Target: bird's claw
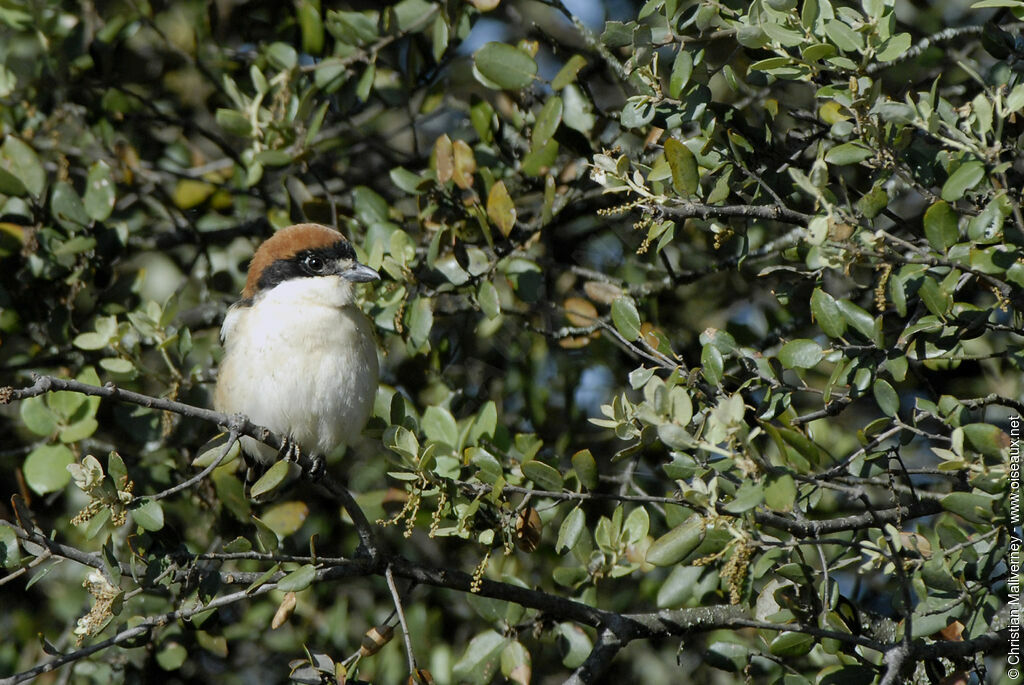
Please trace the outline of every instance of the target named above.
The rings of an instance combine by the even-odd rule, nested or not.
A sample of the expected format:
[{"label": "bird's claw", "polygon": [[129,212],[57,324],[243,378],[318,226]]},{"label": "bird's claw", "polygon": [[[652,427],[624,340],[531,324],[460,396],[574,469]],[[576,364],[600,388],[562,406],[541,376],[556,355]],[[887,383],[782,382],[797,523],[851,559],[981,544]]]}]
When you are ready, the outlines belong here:
[{"label": "bird's claw", "polygon": [[318,455],[313,458],[308,470],[308,475],[311,480],[316,481],[320,480],[326,472],[325,461],[323,457]]},{"label": "bird's claw", "polygon": [[298,463],[301,458],[301,449],[298,443],[286,437],[282,446],[280,453],[283,460],[294,463]]}]

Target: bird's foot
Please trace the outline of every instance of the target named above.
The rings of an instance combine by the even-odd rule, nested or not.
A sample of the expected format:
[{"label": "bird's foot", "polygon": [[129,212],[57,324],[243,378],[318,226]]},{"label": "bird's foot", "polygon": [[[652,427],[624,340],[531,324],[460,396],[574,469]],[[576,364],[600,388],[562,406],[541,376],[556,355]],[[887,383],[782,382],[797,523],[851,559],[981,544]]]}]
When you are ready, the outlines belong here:
[{"label": "bird's foot", "polygon": [[301,449],[298,443],[288,437],[284,437],[284,442],[280,451],[281,458],[286,461],[294,463],[299,463],[301,459]]},{"label": "bird's foot", "polygon": [[326,464],[325,459],[321,456],[317,455],[313,457],[307,472],[309,478],[314,481],[319,481],[324,475],[326,471]]}]

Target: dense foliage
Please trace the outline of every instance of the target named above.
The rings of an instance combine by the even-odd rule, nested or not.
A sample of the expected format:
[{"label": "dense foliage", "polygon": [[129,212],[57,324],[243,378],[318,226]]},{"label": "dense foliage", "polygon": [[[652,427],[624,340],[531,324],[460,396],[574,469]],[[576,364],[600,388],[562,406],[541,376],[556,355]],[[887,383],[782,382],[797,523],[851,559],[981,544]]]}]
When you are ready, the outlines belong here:
[{"label": "dense foliage", "polygon": [[[1015,539],[1024,332],[1023,59],[1019,0],[943,3],[808,0],[593,2],[506,0],[405,0],[395,3],[8,0],[0,4],[0,342],[0,428],[0,583],[0,676],[13,683],[58,665],[70,682],[314,682],[342,680],[439,682],[542,681],[861,683],[997,681],[1005,675]],[[336,498],[273,469],[245,496],[242,465],[201,412],[148,397],[208,408],[219,355],[218,323],[239,292],[253,248],[276,228],[304,220],[338,226],[385,279],[361,290],[361,305],[378,327],[384,370],[374,416],[361,439],[328,458],[327,472],[351,488],[380,541],[375,555],[356,555],[359,537]],[[365,633],[395,627],[393,641],[359,652]],[[408,636],[393,611],[400,595]]]}]

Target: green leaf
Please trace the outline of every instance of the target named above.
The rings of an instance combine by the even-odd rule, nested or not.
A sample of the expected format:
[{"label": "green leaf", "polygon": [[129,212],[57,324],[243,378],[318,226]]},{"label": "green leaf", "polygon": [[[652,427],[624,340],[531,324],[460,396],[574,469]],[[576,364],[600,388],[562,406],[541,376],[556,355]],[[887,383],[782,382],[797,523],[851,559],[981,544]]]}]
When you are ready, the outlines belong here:
[{"label": "green leaf", "polygon": [[606,21],[604,30],[601,36],[601,41],[606,46],[610,48],[624,47],[633,43],[634,23],[627,24],[620,21]]},{"label": "green leaf", "polygon": [[94,434],[98,427],[98,421],[90,415],[80,420],[61,430],[59,437],[60,441],[64,443],[74,443],[89,437]]},{"label": "green leaf", "polygon": [[985,207],[983,211],[968,221],[967,230],[968,238],[975,243],[986,244],[1001,241],[1004,221],[1004,217],[996,201],[992,201]]},{"label": "green leaf", "polygon": [[902,56],[910,49],[912,42],[912,38],[910,34],[905,32],[893,35],[883,41],[881,45],[877,48],[875,56],[878,62],[887,62],[892,61]]},{"label": "green leaf", "polygon": [[858,200],[856,204],[857,209],[866,219],[873,219],[879,215],[888,205],[890,198],[883,185],[877,184],[867,193]]},{"label": "green leaf", "polygon": [[826,34],[839,49],[845,52],[858,52],[864,48],[864,40],[862,35],[857,32],[844,22],[837,20],[827,20],[824,25]]},{"label": "green leaf", "polygon": [[1006,97],[1004,111],[1008,114],[1019,110],[1024,107],[1024,84],[1018,84],[1012,89]]},{"label": "green leaf", "polygon": [[430,334],[433,327],[433,319],[432,300],[427,297],[417,297],[408,308],[406,320],[406,331],[412,350],[420,350],[428,343]]},{"label": "green leaf", "polygon": [[375,41],[378,37],[377,12],[368,12],[333,10],[329,10],[327,14],[327,30],[340,41],[349,45],[356,46],[364,45]]},{"label": "green leaf", "polygon": [[278,536],[283,538],[296,532],[302,525],[308,516],[309,509],[305,502],[297,501],[290,501],[276,504],[265,511],[261,517],[262,522]]},{"label": "green leaf", "polygon": [[244,553],[252,550],[252,543],[246,538],[239,536],[223,545],[222,551],[229,554],[238,553]]},{"label": "green leaf", "polygon": [[555,551],[560,554],[575,547],[580,537],[586,528],[585,515],[581,508],[577,506],[566,517],[563,521],[560,527],[555,547]]},{"label": "green leaf", "polygon": [[744,645],[728,641],[719,641],[711,644],[703,654],[703,659],[705,663],[715,668],[729,672],[740,673],[750,660],[750,648]]},{"label": "green leaf", "polygon": [[629,544],[636,544],[645,539],[649,531],[650,521],[649,515],[645,507],[639,506],[631,511],[623,525],[623,540]]},{"label": "green leaf", "polygon": [[593,649],[593,644],[586,632],[579,626],[573,623],[563,622],[558,625],[557,633],[558,633],[563,666],[569,669],[578,668],[586,659]]},{"label": "green leaf", "polygon": [[267,167],[279,167],[291,164],[294,160],[293,156],[284,150],[272,149],[268,149],[257,153],[254,157],[255,161]]},{"label": "green leaf", "polygon": [[55,256],[73,255],[88,251],[92,249],[96,246],[96,239],[90,236],[79,235],[57,245],[52,251]]},{"label": "green leaf", "polygon": [[20,550],[17,536],[12,529],[4,525],[0,525],[0,566],[7,568],[14,568],[19,564],[20,558]]},{"label": "green leaf", "polygon": [[489,439],[493,439],[497,426],[497,409],[494,400],[489,400],[479,409],[472,423],[466,439],[467,443],[472,444],[478,443],[480,439],[485,437]]},{"label": "green leaf", "polygon": [[670,97],[675,98],[679,98],[683,90],[690,80],[693,69],[693,55],[681,45],[680,48],[674,60],[670,77],[669,90]]},{"label": "green leaf", "polygon": [[97,332],[87,332],[78,335],[73,339],[72,344],[80,349],[87,350],[98,350],[107,347],[110,343],[110,336],[104,335]]},{"label": "green leaf", "polygon": [[869,339],[877,343],[876,336],[875,323],[876,319],[863,309],[847,300],[837,300],[837,305],[847,323],[864,336]]},{"label": "green leaf", "polygon": [[459,447],[458,430],[457,424],[451,413],[443,407],[431,405],[424,412],[421,423],[421,427],[428,439],[443,443],[454,449]]},{"label": "green leaf", "polygon": [[284,459],[276,461],[252,486],[250,493],[253,498],[259,498],[277,488],[286,481],[291,473],[292,464]]},{"label": "green leaf", "polygon": [[[748,24],[742,24],[737,27],[736,39],[738,43],[744,47],[749,49],[756,50],[763,48],[768,42],[768,37],[763,30],[759,26]],[[678,97],[676,94],[672,97]]]},{"label": "green leaf", "polygon": [[93,163],[90,167],[87,179],[86,191],[83,199],[86,213],[95,221],[104,221],[109,217],[114,207],[116,198],[115,186],[110,167],[104,161],[100,160]]},{"label": "green leaf", "polygon": [[324,28],[321,16],[319,2],[312,0],[298,0],[297,5],[298,22],[302,37],[302,52],[316,56],[322,55],[324,43]]},{"label": "green leaf", "polygon": [[696,585],[705,568],[697,566],[676,565],[658,590],[656,601],[657,607],[663,609],[683,606],[693,595]]},{"label": "green leaf", "polygon": [[988,523],[994,515],[993,508],[994,500],[990,497],[978,494],[965,492],[954,492],[944,496],[940,501],[942,508],[969,521],[977,523]]},{"label": "green leaf", "polygon": [[691,150],[675,138],[670,138],[665,141],[664,149],[666,160],[671,170],[673,186],[677,193],[684,196],[694,195],[698,190],[700,178],[696,158]]},{"label": "green leaf", "polygon": [[99,361],[100,367],[109,372],[116,375],[130,378],[136,376],[136,370],[134,365],[130,360],[121,358],[104,358]]},{"label": "green leaf", "polygon": [[787,368],[812,368],[820,362],[824,355],[821,346],[812,340],[806,339],[799,339],[787,342],[783,345],[778,354],[779,361]]},{"label": "green leaf", "polygon": [[839,166],[857,164],[873,157],[875,153],[869,146],[858,140],[841,144],[830,149],[825,156],[825,161],[832,164],[841,165]]},{"label": "green leaf", "polygon": [[1019,0],[978,0],[970,5],[970,9],[1003,8],[1024,9],[1024,4]]},{"label": "green leaf", "polygon": [[693,403],[689,393],[685,387],[681,386],[675,386],[669,392],[671,412],[671,416],[674,421],[681,426],[685,426],[689,424],[693,416]]},{"label": "green leaf", "polygon": [[843,335],[846,329],[846,321],[835,298],[819,288],[815,288],[812,294],[810,304],[812,313],[819,326],[825,334],[831,338],[837,338]]},{"label": "green leaf", "polygon": [[476,685],[481,685],[491,682],[498,668],[501,652],[504,648],[508,640],[500,634],[493,630],[488,630],[475,636],[470,642],[462,656],[452,667],[453,680],[461,683],[466,682]]},{"label": "green leaf", "polygon": [[252,124],[248,117],[237,111],[230,109],[221,108],[216,110],[215,115],[215,119],[218,125],[228,133],[240,137],[248,137],[253,133]]},{"label": "green leaf", "polygon": [[705,525],[703,519],[699,516],[694,515],[653,542],[646,552],[646,561],[657,566],[669,566],[680,562],[690,554],[703,541],[705,533]]},{"label": "green leaf", "polygon": [[554,134],[562,120],[563,106],[562,98],[553,95],[547,101],[537,115],[531,139],[532,145],[536,147],[545,145]]},{"label": "green leaf", "polygon": [[502,674],[511,682],[520,685],[529,685],[532,673],[530,652],[517,640],[512,640],[502,649],[500,661]]},{"label": "green leaf", "polygon": [[587,64],[587,60],[582,56],[577,54],[572,56],[563,66],[556,75],[551,84],[552,90],[559,91],[575,81],[580,70]]},{"label": "green leaf", "polygon": [[298,54],[296,50],[292,45],[278,41],[270,44],[266,49],[267,58],[271,65],[278,70],[285,71],[293,69],[297,65],[298,59]]},{"label": "green leaf", "polygon": [[91,220],[85,209],[82,200],[71,185],[63,180],[54,184],[51,196],[51,209],[55,218],[63,227],[72,232],[90,224]]},{"label": "green leaf", "polygon": [[[802,49],[801,56],[805,62],[814,62],[828,59],[835,56],[838,52],[837,48],[833,45],[828,43],[817,43],[808,46]],[[835,122],[828,121],[830,124]]]},{"label": "green leaf", "polygon": [[900,401],[897,393],[890,383],[883,379],[875,379],[873,386],[873,392],[876,402],[881,410],[888,416],[896,416],[900,407]]},{"label": "green leaf", "polygon": [[794,478],[788,474],[770,477],[764,491],[764,498],[766,506],[775,511],[791,511],[797,495],[797,488]]},{"label": "green leaf", "polygon": [[805,633],[791,632],[782,632],[769,643],[769,650],[772,655],[783,657],[796,657],[808,654],[816,642],[816,637]]},{"label": "green leaf", "polygon": [[701,356],[701,372],[707,382],[716,386],[721,382],[724,370],[724,360],[722,354],[716,346],[709,342],[703,346]]},{"label": "green leaf", "polygon": [[956,243],[959,237],[958,220],[957,214],[947,202],[942,199],[932,204],[925,212],[923,220],[925,234],[932,248],[940,252],[945,252]]},{"label": "green leaf", "polygon": [[[34,149],[26,143],[12,135],[6,135],[3,144],[0,148],[0,168],[11,176],[26,190],[34,197],[38,198],[42,195],[46,179],[46,173]],[[7,193],[17,195],[20,193]]]},{"label": "green leaf", "polygon": [[251,514],[251,506],[244,492],[244,487],[241,481],[227,470],[217,469],[210,476],[215,488],[217,499],[238,521],[248,522]]},{"label": "green leaf", "polygon": [[22,401],[19,410],[21,420],[28,429],[39,436],[49,436],[56,432],[58,419],[54,412],[47,406],[42,396],[26,398]]},{"label": "green leaf", "polygon": [[967,445],[983,455],[995,459],[1001,458],[1004,450],[1012,445],[1010,437],[996,425],[985,423],[972,423],[961,426]]},{"label": "green leaf", "polygon": [[589,449],[585,449],[577,452],[572,456],[572,465],[578,479],[583,487],[590,489],[597,487],[598,483],[598,472],[596,462]]},{"label": "green leaf", "polygon": [[772,41],[776,42],[785,47],[794,47],[803,43],[804,39],[802,32],[787,28],[777,23],[770,21],[766,21],[760,26]]},{"label": "green leaf", "polygon": [[487,198],[487,216],[505,237],[510,234],[516,223],[517,214],[515,206],[503,181],[497,181],[492,185]]},{"label": "green leaf", "polygon": [[952,292],[948,292],[941,284],[931,277],[926,277],[921,284],[918,293],[924,303],[931,313],[941,317],[946,315],[952,307],[953,303],[953,296]]},{"label": "green leaf", "polygon": [[71,479],[71,474],[66,468],[74,462],[74,455],[66,445],[41,445],[30,452],[26,458],[23,468],[23,474],[28,485],[32,490],[41,495],[63,489]]},{"label": "green leaf", "polygon": [[277,589],[283,591],[299,592],[310,586],[316,577],[316,569],[314,565],[310,564],[304,564],[297,569],[287,574],[277,582]]},{"label": "green leaf", "polygon": [[159,502],[150,498],[144,498],[140,506],[132,510],[132,517],[136,524],[145,530],[150,531],[157,531],[162,529],[164,525],[164,512]]},{"label": "green leaf", "polygon": [[559,491],[562,489],[563,481],[561,473],[556,469],[549,465],[537,460],[532,460],[522,464],[521,468],[524,476],[530,480],[540,489],[550,491]]},{"label": "green leaf", "polygon": [[501,312],[498,292],[492,282],[488,281],[483,281],[478,289],[477,296],[477,300],[481,310],[488,319],[493,319],[500,315]]},{"label": "green leaf", "polygon": [[18,177],[11,173],[0,167],[0,195],[5,195],[17,197],[22,197],[28,192],[23,182]]},{"label": "green leaf", "polygon": [[953,202],[962,198],[967,191],[975,187],[985,177],[985,167],[983,163],[975,160],[971,160],[960,165],[949,177],[943,185],[941,192],[941,198],[948,202]]},{"label": "green leaf", "polygon": [[826,666],[818,674],[816,685],[869,685],[876,680],[876,671],[873,666],[859,665],[837,665]]},{"label": "green leaf", "polygon": [[530,55],[514,46],[498,42],[488,42],[473,55],[475,70],[484,77],[482,81],[485,86],[492,87],[496,85],[498,89],[515,90],[527,87],[532,83],[537,71],[537,64]]},{"label": "green leaf", "polygon": [[622,296],[612,301],[611,312],[613,323],[616,329],[627,341],[631,342],[637,340],[640,335],[641,322],[638,311],[635,304],[632,299],[626,296]]},{"label": "green leaf", "polygon": [[628,99],[621,112],[620,118],[620,122],[623,127],[639,129],[646,127],[653,119],[656,113],[654,103],[650,98],[643,96],[633,96]]},{"label": "green leaf", "polygon": [[186,648],[179,643],[175,642],[170,642],[164,644],[160,650],[156,652],[155,659],[160,668],[166,671],[174,671],[180,668],[184,664],[187,659],[188,655]]},{"label": "green leaf", "polygon": [[369,98],[375,80],[376,72],[376,62],[372,62],[367,65],[357,82],[355,92],[357,99],[361,102],[367,102]]},{"label": "green leaf", "polygon": [[748,481],[743,483],[737,491],[732,501],[725,505],[724,509],[730,513],[739,514],[743,513],[760,505],[764,500],[764,484],[759,481]]}]

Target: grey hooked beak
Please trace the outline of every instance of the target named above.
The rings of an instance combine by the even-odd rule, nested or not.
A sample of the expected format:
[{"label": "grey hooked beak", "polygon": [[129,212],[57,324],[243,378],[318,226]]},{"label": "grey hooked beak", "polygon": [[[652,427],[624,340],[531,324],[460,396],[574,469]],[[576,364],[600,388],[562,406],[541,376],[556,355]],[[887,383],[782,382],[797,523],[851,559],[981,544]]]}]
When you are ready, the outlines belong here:
[{"label": "grey hooked beak", "polygon": [[354,282],[368,282],[380,280],[380,274],[375,270],[362,264],[356,264],[339,275],[345,279]]}]

